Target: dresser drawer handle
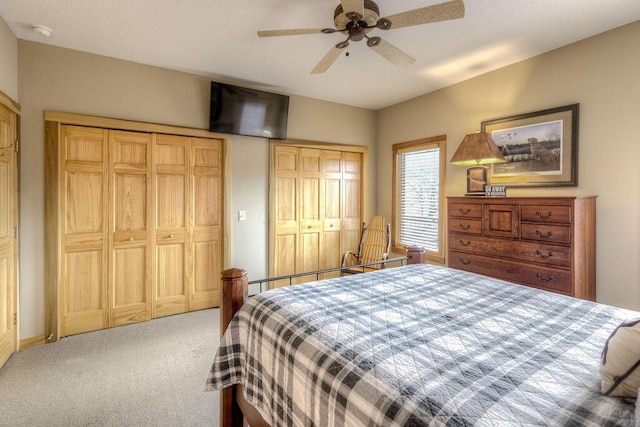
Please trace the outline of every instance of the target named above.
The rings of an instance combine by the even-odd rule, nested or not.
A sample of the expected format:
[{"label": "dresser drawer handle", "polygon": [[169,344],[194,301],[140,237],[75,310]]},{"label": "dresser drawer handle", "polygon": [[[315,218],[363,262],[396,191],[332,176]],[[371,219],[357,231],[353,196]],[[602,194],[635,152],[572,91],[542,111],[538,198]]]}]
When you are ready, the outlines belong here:
[{"label": "dresser drawer handle", "polygon": [[542,258],[549,258],[553,256],[553,252],[552,251],[548,251],[546,254],[543,252],[539,250],[536,250],[535,254],[539,256]]},{"label": "dresser drawer handle", "polygon": [[464,208],[459,208],[459,212],[464,215],[469,214],[471,212],[471,208],[463,209]]},{"label": "dresser drawer handle", "polygon": [[551,232],[553,231],[548,231],[547,233],[543,234],[541,231],[537,230],[535,232],[536,236],[537,235],[544,238],[549,237],[551,237],[553,233]]},{"label": "dresser drawer handle", "polygon": [[464,265],[470,265],[471,263],[471,261],[467,259],[464,259],[460,258],[460,263]]},{"label": "dresser drawer handle", "polygon": [[459,227],[463,230],[469,230],[471,227],[471,225],[469,224],[460,224]]},{"label": "dresser drawer handle", "polygon": [[127,240],[127,241],[132,242],[134,241],[134,238],[133,237],[129,237]]},{"label": "dresser drawer handle", "polygon": [[545,282],[549,282],[549,281],[553,280],[553,275],[548,275],[546,276],[548,277],[544,278],[541,273],[536,273],[536,277],[541,281]]},{"label": "dresser drawer handle", "polygon": [[542,219],[547,219],[551,217],[552,215],[552,211],[550,211],[545,215],[538,211],[534,214],[538,217]]},{"label": "dresser drawer handle", "polygon": [[461,246],[465,246],[465,247],[470,245],[471,242],[468,239],[467,241],[459,240],[459,242]]}]

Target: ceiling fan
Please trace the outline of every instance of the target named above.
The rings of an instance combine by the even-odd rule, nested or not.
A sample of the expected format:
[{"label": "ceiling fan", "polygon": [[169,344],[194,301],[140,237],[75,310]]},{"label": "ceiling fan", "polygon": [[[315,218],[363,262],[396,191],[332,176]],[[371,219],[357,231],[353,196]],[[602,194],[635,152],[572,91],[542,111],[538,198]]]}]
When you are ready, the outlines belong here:
[{"label": "ceiling fan", "polygon": [[392,63],[399,66],[407,66],[413,63],[415,59],[389,42],[377,36],[369,37],[368,33],[375,29],[386,30],[462,18],[465,12],[463,0],[454,0],[434,5],[407,11],[381,18],[377,4],[371,0],[341,0],[334,13],[335,28],[286,29],[282,30],[266,30],[258,31],[258,36],[264,37],[313,34],[330,34],[338,32],[347,35],[347,39],[336,44],[321,60],[311,72],[315,74],[326,72],[350,43],[366,39],[367,46]]}]

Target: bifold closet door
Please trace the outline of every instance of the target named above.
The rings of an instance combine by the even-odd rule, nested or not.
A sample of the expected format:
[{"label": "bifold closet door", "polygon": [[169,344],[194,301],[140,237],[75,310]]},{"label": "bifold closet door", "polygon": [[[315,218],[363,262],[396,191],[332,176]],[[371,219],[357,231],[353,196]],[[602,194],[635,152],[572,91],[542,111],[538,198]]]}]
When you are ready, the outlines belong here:
[{"label": "bifold closet door", "polygon": [[[322,156],[323,160],[322,164],[323,178],[321,190],[321,195],[323,219],[323,231],[321,243],[322,249],[324,255],[321,261],[321,268],[324,269],[336,268],[341,266],[342,250],[342,197],[343,153],[335,151],[323,151]],[[323,278],[336,277],[340,275],[340,272],[325,274]]]},{"label": "bifold closet door", "polygon": [[[274,207],[271,212],[270,273],[272,277],[339,267],[343,253],[348,250],[356,251],[359,246],[361,222],[361,186],[362,154],[358,153],[280,145],[275,145],[272,152],[271,201]],[[315,276],[296,279],[291,283],[299,283],[315,279]],[[287,279],[281,283],[271,283],[272,288],[290,284]],[[322,278],[331,277],[340,273],[324,274]]]},{"label": "bifold closet door", "polygon": [[151,300],[151,287],[152,275],[151,271],[153,243],[151,229],[152,206],[151,201],[151,163],[152,135],[147,133],[118,131],[109,131],[111,186],[110,209],[112,213],[110,273],[110,303],[111,326],[118,326],[150,319],[152,311]]},{"label": "bifold closet door", "polygon": [[[207,138],[208,132],[176,127],[176,134],[154,132],[155,125],[105,119],[105,125],[123,125],[121,130],[94,125],[95,118],[87,126],[51,121],[46,123],[47,151],[47,188],[54,196],[47,196],[47,275],[46,292],[48,341],[55,341],[60,337],[148,320],[159,317],[218,306],[223,258],[223,170],[224,140]],[[3,274],[2,255],[0,247],[0,282]],[[0,215],[0,245],[2,241],[3,222]],[[158,125],[158,130],[171,131],[172,127]],[[0,180],[2,176],[2,151],[0,146]],[[85,116],[72,118],[84,124]],[[3,206],[0,190],[0,214]]]},{"label": "bifold closet door", "polygon": [[341,239],[342,253],[348,250],[357,251],[359,247],[361,236],[362,220],[362,191],[363,185],[362,181],[363,159],[362,155],[358,153],[344,152],[342,158],[342,165],[343,169],[342,180],[341,211]]},{"label": "bifold closet door", "polygon": [[61,184],[60,210],[61,226],[61,278],[60,335],[65,336],[109,327],[108,279],[109,201],[108,170],[108,130],[65,125],[61,129],[59,180]]},{"label": "bifold closet door", "polygon": [[[271,268],[270,277],[278,277],[296,273],[296,267],[298,247],[298,161],[299,148],[275,145],[272,157],[272,166],[275,170],[271,178],[275,181],[270,184],[273,188],[270,202],[275,207],[272,212],[275,230],[270,245],[272,249],[270,257]],[[286,281],[272,282],[271,287],[287,286],[290,282]]]},{"label": "bifold closet door", "polygon": [[191,138],[190,160],[191,176],[191,189],[190,193],[192,216],[192,232],[190,271],[192,272],[189,290],[190,295],[190,310],[195,310],[219,306],[220,302],[220,283],[222,251],[222,202],[223,198],[222,181],[222,141],[198,138]]},{"label": "bifold closet door", "polygon": [[153,295],[154,303],[154,318],[188,311],[189,256],[190,250],[189,227],[190,210],[189,195],[190,182],[189,177],[190,138],[179,136],[157,134],[155,146],[155,197],[156,205],[155,252],[155,283]]},{"label": "bifold closet door", "polygon": [[[299,248],[297,256],[296,272],[318,271],[321,267],[323,253],[321,247],[322,243],[323,225],[321,218],[321,212],[322,160],[322,150],[301,148],[299,152],[299,192],[298,197],[299,237]],[[312,276],[298,279],[297,283],[311,281],[316,278]]]}]

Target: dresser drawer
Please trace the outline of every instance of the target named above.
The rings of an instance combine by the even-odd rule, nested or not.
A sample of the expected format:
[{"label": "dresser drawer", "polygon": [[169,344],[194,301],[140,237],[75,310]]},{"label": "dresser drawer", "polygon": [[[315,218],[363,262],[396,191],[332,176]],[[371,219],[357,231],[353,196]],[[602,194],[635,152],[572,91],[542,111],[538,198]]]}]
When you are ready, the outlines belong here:
[{"label": "dresser drawer", "polygon": [[467,235],[455,233],[451,233],[449,237],[449,249],[463,252],[467,252],[475,254],[515,260],[520,260],[547,266],[563,267],[567,268],[571,268],[571,248],[567,246],[552,245],[543,243],[501,239],[494,239],[477,236]]},{"label": "dresser drawer", "polygon": [[472,219],[449,218],[449,231],[452,232],[481,235],[482,233],[482,222],[480,219],[476,220]]},{"label": "dresser drawer", "polygon": [[524,221],[538,221],[546,223],[558,223],[569,224],[571,223],[572,213],[570,206],[555,206],[533,205],[521,205],[521,219]]},{"label": "dresser drawer", "polygon": [[449,265],[453,268],[477,273],[513,282],[531,286],[543,289],[567,294],[571,294],[571,274],[569,270],[564,270],[551,267],[546,267],[530,264],[513,262],[508,260],[492,258],[455,251],[450,251]]},{"label": "dresser drawer", "polygon": [[571,227],[569,226],[541,224],[521,224],[521,235],[522,239],[533,240],[554,243],[558,243],[571,244]]},{"label": "dresser drawer", "polygon": [[448,204],[448,216],[452,217],[477,218],[480,219],[482,215],[482,204],[452,203]]}]

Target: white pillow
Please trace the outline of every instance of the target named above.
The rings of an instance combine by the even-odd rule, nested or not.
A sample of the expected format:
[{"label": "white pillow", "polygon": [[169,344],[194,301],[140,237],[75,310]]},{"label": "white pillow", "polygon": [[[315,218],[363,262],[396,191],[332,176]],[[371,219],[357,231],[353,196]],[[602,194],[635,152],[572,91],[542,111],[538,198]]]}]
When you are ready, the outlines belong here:
[{"label": "white pillow", "polygon": [[640,318],[626,320],[615,329],[607,340],[602,353],[600,368],[601,382],[601,392],[606,395],[636,398],[640,387]]}]

